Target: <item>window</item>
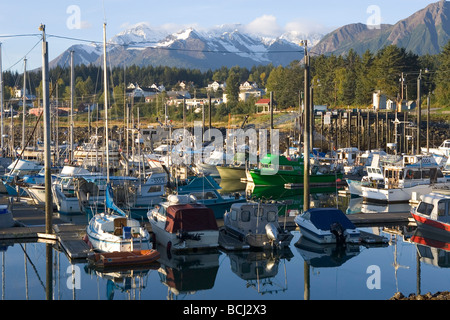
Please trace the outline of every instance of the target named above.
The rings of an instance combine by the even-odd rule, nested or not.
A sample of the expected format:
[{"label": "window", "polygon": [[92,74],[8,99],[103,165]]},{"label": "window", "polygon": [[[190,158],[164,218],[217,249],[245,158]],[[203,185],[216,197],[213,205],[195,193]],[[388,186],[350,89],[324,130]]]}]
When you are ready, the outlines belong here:
[{"label": "window", "polygon": [[148,193],[160,192],[162,187],[160,186],[151,186],[148,191]]},{"label": "window", "polygon": [[236,221],[237,219],[237,212],[236,210],[232,210],[231,213],[231,220]]},{"label": "window", "polygon": [[166,211],[164,207],[162,206],[160,206],[158,212],[160,215],[165,216],[166,216]]},{"label": "window", "polygon": [[242,211],[241,214],[241,221],[244,222],[249,222],[250,220],[250,211]]},{"label": "window", "polygon": [[430,215],[433,209],[434,205],[432,204],[427,203],[422,201],[419,205],[417,209],[417,212],[422,213],[420,214]]},{"label": "window", "polygon": [[438,204],[438,216],[445,216],[446,214],[445,215],[446,209],[446,202],[444,201],[439,201]]}]

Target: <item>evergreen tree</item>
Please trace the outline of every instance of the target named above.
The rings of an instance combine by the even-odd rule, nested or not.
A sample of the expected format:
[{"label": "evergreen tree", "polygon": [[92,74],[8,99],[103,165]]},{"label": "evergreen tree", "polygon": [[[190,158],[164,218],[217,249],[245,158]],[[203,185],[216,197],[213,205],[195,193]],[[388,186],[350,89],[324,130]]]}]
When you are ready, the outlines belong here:
[{"label": "evergreen tree", "polygon": [[439,57],[439,66],[436,73],[436,88],[435,93],[437,102],[443,106],[450,106],[450,40],[442,51]]}]

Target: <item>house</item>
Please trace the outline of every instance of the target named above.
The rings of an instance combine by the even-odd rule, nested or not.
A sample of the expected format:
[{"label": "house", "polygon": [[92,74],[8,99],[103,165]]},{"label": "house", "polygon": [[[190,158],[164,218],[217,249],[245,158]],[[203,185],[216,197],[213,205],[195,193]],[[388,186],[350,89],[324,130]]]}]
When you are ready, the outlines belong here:
[{"label": "house", "polygon": [[126,89],[126,94],[128,97],[132,97],[136,98],[145,97],[156,96],[160,91],[157,89],[153,87],[142,87],[137,84],[136,85],[132,84],[130,84]]},{"label": "house", "polygon": [[257,86],[256,82],[251,82],[247,81],[242,84],[240,84],[240,88],[239,88],[241,92],[244,91],[248,91],[258,89],[258,84]]},{"label": "house", "polygon": [[255,104],[257,113],[259,113],[260,107],[261,109],[261,113],[266,113],[270,112],[270,99],[259,99]]},{"label": "house", "polygon": [[165,87],[166,86],[162,85],[153,84],[150,88],[156,89],[160,92],[162,92],[166,91]]},{"label": "house", "polygon": [[373,93],[373,99],[372,103],[374,110],[382,110],[387,109],[387,99],[386,95],[381,94],[381,92],[382,91],[378,90],[374,92]]},{"label": "house", "polygon": [[221,84],[218,82],[216,81],[212,82],[214,83],[208,84],[207,89],[208,91],[213,90],[215,93],[220,87],[223,91],[224,90],[226,89],[226,85],[225,83]]}]

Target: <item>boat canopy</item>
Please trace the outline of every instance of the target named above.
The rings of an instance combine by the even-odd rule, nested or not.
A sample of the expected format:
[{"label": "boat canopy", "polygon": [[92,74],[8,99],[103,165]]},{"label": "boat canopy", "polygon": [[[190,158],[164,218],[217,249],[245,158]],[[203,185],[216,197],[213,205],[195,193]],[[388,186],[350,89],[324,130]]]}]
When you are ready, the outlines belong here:
[{"label": "boat canopy", "polygon": [[188,204],[174,205],[167,207],[166,218],[166,223],[165,230],[171,233],[175,233],[179,231],[183,231],[190,232],[206,230],[218,230],[218,226],[214,214],[213,210],[201,204],[193,203]]},{"label": "boat canopy", "polygon": [[340,209],[332,208],[314,208],[305,212],[305,218],[309,218],[313,225],[319,229],[324,230],[330,230],[330,226],[335,223],[341,224],[344,229],[355,229],[355,226],[353,224]]}]

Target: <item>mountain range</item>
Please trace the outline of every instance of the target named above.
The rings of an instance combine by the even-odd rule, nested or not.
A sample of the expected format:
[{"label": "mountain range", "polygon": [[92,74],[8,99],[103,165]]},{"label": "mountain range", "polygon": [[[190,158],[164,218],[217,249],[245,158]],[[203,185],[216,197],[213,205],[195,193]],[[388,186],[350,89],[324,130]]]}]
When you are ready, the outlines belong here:
[{"label": "mountain range", "polygon": [[351,24],[341,27],[326,35],[314,47],[314,53],[321,54],[345,54],[351,48],[361,55],[367,50],[375,52],[387,45],[393,44],[419,55],[440,53],[442,48],[450,41],[450,1],[441,0],[430,5],[393,25],[383,24],[374,28],[361,23]]},{"label": "mountain range", "polygon": [[[352,49],[361,54],[368,50],[375,52],[387,45],[394,44],[418,55],[439,53],[444,45],[450,40],[450,1],[441,0],[430,5],[393,25],[383,24],[374,28],[361,23],[350,24],[337,29],[326,35],[316,34],[307,35],[296,32],[291,32],[272,38],[246,33],[240,25],[224,25],[202,32],[189,28],[172,34],[151,28],[145,24],[140,24],[116,35],[108,41],[108,65],[113,66],[145,65],[180,67],[204,71],[218,69],[223,66],[232,67],[237,65],[250,68],[256,65],[264,65],[269,64],[286,66],[294,60],[302,60],[304,49],[299,45],[300,40],[307,39],[309,47],[314,54],[344,54]],[[101,42],[93,44],[75,44],[49,63],[50,67],[67,64],[69,60],[70,51],[74,50],[74,64],[101,65],[103,50]]]}]

